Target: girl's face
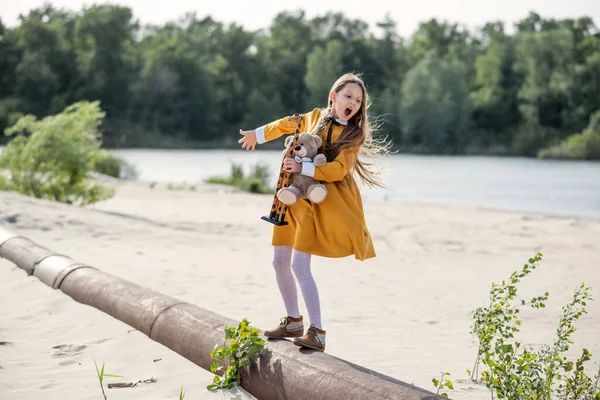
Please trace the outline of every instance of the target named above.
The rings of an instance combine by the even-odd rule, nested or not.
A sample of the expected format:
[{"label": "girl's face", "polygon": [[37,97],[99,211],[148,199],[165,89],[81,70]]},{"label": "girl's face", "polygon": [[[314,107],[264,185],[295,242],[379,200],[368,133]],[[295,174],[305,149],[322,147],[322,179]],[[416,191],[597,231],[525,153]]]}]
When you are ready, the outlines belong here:
[{"label": "girl's face", "polygon": [[362,105],[363,99],[363,94],[361,86],[355,83],[348,83],[338,92],[333,92],[330,94],[330,98],[333,102],[332,109],[333,116],[347,122],[349,120],[358,113]]}]

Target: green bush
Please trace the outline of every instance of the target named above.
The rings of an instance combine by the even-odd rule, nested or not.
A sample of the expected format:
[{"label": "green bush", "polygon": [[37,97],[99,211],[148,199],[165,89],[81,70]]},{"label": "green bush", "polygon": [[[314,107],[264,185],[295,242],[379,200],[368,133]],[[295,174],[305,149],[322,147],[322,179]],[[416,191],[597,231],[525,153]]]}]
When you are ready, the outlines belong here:
[{"label": "green bush", "polygon": [[567,159],[590,160],[600,160],[600,133],[587,130],[583,132],[573,135],[569,137],[559,144],[542,150],[538,153],[538,157],[542,159]]},{"label": "green bush", "polygon": [[472,332],[478,338],[479,346],[474,371],[469,371],[472,379],[478,379],[480,363],[487,369],[480,373],[481,382],[491,391],[492,397],[514,399],[537,399],[541,400],[564,399],[600,400],[600,392],[598,386],[598,374],[593,378],[585,373],[584,364],[592,358],[590,352],[584,348],[580,357],[574,361],[568,360],[567,353],[573,343],[572,334],[576,331],[575,324],[586,312],[587,301],[591,301],[591,288],[582,284],[575,289],[572,300],[563,307],[553,343],[536,346],[527,346],[515,338],[521,327],[520,310],[525,307],[544,309],[549,292],[526,300],[517,298],[518,292],[517,285],[534,270],[538,267],[542,255],[538,253],[535,257],[531,258],[520,271],[514,271],[507,282],[503,280],[500,284],[492,283],[488,307],[480,307],[475,311]]},{"label": "green bush", "polygon": [[261,163],[254,165],[251,169],[250,174],[246,177],[244,173],[242,165],[232,163],[231,174],[229,177],[210,177],[204,182],[230,185],[238,187],[249,192],[263,194],[272,193],[275,191],[269,187],[270,174],[267,165]]},{"label": "green bush", "polygon": [[538,157],[544,159],[567,159],[590,160],[600,160],[600,109],[590,116],[588,127],[582,132],[569,137],[557,145],[543,149],[538,153]]},{"label": "green bush", "polygon": [[126,162],[123,158],[112,155],[104,150],[100,150],[93,156],[93,170],[99,173],[117,178],[132,179],[137,178],[138,174],[134,166]]},{"label": "green bush", "polygon": [[[525,299],[519,298],[517,285],[539,267],[542,256],[540,252],[526,262],[522,269],[514,271],[507,280],[497,283],[492,283],[487,306],[478,307],[473,314],[474,323],[471,330],[478,342],[477,354],[473,370],[467,370],[471,380],[485,385],[490,391],[490,399],[578,400],[600,400],[600,367],[593,376],[586,371],[585,364],[591,360],[591,353],[584,347],[576,360],[569,360],[568,353],[573,342],[572,336],[576,331],[575,323],[586,313],[587,302],[592,301],[591,288],[582,283],[574,289],[572,300],[563,306],[552,344],[526,345],[515,337],[520,331],[522,322],[520,315],[523,308],[529,307],[540,310],[545,308],[549,293]],[[440,389],[453,389],[453,384],[445,378],[450,373],[444,372],[439,380],[433,377],[432,381],[439,393]],[[479,371],[480,366],[484,367],[483,371]],[[446,397],[447,393],[440,393]]]},{"label": "green bush", "polygon": [[89,179],[89,174],[93,171],[94,159],[100,150],[100,136],[98,129],[104,116],[97,102],[87,102],[83,101],[69,106],[61,113],[38,120],[30,114],[19,119],[15,125],[5,130],[6,136],[14,136],[7,145],[0,158],[0,162],[9,172],[9,177],[2,183],[2,189],[15,191],[30,196],[72,204],[85,205],[109,198],[114,195],[114,189],[107,188]]}]

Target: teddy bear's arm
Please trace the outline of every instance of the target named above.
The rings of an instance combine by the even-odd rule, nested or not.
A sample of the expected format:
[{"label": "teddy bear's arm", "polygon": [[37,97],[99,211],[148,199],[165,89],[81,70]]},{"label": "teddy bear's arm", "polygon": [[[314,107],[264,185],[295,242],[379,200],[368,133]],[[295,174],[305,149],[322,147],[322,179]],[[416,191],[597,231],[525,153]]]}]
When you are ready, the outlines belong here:
[{"label": "teddy bear's arm", "polygon": [[315,166],[321,166],[325,164],[327,160],[325,155],[321,153],[322,154],[317,154],[314,158],[313,163],[314,161]]}]

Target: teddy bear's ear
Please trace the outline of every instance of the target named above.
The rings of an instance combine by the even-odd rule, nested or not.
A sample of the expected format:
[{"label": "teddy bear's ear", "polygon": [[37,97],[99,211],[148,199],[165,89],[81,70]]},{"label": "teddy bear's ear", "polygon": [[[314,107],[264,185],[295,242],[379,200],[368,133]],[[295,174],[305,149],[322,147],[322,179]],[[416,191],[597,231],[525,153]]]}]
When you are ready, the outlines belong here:
[{"label": "teddy bear's ear", "polygon": [[316,135],[314,135],[314,137],[316,144],[317,147],[321,147],[322,143],[322,138],[320,136]]}]

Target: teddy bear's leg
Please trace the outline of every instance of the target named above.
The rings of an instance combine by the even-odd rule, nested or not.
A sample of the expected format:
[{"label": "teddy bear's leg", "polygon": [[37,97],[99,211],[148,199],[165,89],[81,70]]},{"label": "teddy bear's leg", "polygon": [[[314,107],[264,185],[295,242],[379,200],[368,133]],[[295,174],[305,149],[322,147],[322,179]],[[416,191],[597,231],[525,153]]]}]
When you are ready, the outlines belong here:
[{"label": "teddy bear's leg", "polygon": [[292,184],[289,187],[280,189],[277,194],[277,198],[283,203],[287,205],[291,205],[296,203],[301,197],[301,193],[299,188]]},{"label": "teddy bear's leg", "polygon": [[327,195],[327,189],[323,184],[317,183],[309,186],[307,190],[307,196],[310,201],[315,204],[318,204],[324,201]]}]

